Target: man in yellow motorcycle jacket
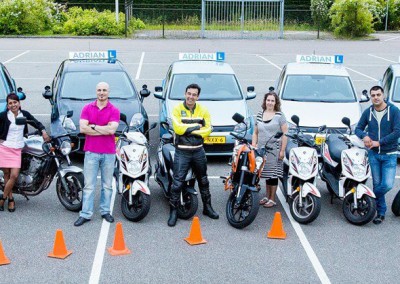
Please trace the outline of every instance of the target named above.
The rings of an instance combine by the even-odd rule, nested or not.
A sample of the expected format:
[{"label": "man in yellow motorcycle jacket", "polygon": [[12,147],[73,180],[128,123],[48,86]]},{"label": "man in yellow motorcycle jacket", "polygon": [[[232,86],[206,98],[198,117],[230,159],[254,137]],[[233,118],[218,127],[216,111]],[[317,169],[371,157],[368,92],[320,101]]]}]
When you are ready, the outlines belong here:
[{"label": "man in yellow motorcycle jacket", "polygon": [[211,119],[208,110],[203,106],[197,103],[201,89],[197,84],[191,84],[186,87],[185,94],[185,101],[179,104],[173,109],[172,118],[172,124],[175,135],[175,144],[176,148],[175,152],[173,168],[173,183],[171,188],[170,207],[170,216],[168,222],[168,226],[175,226],[177,219],[177,207],[179,204],[181,191],[184,184],[186,176],[191,166],[196,176],[203,204],[203,214],[213,219],[218,219],[219,215],[214,211],[211,205],[211,196],[209,188],[209,183],[207,175],[207,161],[203,145],[203,141],[211,132]]}]

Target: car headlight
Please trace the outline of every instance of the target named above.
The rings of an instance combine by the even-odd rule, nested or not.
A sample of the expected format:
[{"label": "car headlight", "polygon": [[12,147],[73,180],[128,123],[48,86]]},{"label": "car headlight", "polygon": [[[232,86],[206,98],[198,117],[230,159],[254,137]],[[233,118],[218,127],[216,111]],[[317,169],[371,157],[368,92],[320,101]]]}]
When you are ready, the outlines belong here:
[{"label": "car headlight", "polygon": [[71,148],[71,143],[68,141],[63,141],[60,147],[60,150],[63,155],[69,155],[71,151],[72,147]]},{"label": "car headlight", "polygon": [[130,123],[130,127],[134,128],[138,128],[142,126],[144,123],[144,118],[142,114],[140,113],[135,113],[132,118]]}]

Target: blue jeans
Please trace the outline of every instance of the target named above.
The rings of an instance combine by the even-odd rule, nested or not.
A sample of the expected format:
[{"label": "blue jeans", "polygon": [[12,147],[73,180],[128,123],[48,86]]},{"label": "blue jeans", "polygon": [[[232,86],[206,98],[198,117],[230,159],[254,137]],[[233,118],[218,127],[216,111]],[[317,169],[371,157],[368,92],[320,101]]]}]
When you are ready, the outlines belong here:
[{"label": "blue jeans", "polygon": [[115,163],[115,154],[100,154],[86,151],[84,161],[84,174],[85,186],[83,190],[83,203],[82,210],[79,216],[90,220],[93,214],[94,200],[94,195],[97,183],[97,175],[100,168],[101,175],[101,186],[100,209],[101,216],[110,212],[110,205],[113,191],[112,186],[112,182]]},{"label": "blue jeans", "polygon": [[370,150],[368,154],[372,174],[373,182],[373,190],[376,196],[377,214],[384,216],[387,209],[385,198],[385,194],[393,188],[396,173],[397,161],[397,154],[379,154],[371,150]]}]

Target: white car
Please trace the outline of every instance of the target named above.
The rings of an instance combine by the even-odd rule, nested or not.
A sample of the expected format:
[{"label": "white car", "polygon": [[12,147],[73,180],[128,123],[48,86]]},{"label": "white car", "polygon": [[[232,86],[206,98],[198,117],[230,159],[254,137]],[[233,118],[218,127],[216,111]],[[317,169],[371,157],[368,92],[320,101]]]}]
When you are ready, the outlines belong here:
[{"label": "white car", "polygon": [[[248,119],[250,127],[249,133],[251,133],[254,126],[253,118],[247,105],[247,101],[256,97],[253,86],[247,87],[247,93],[243,93],[242,89],[236,76],[231,66],[223,61],[225,53],[181,53],[179,56],[180,60],[173,62],[170,66],[161,86],[156,87],[154,95],[160,102],[160,112],[159,117],[160,121],[169,121],[173,108],[184,100],[185,89],[189,84],[194,83],[198,84],[201,88],[201,92],[199,98],[199,103],[207,107],[210,113],[213,130],[209,137],[204,140],[204,147],[207,155],[231,155],[234,144],[234,139],[230,134],[236,124],[231,117],[237,112],[241,114]],[[164,128],[160,127],[160,138],[166,131]]]},{"label": "white car", "polygon": [[[388,101],[393,104],[400,108],[400,63],[396,64],[393,64],[388,67],[379,83],[382,87],[384,89],[384,93]],[[399,152],[400,150],[400,140],[399,138],[399,143],[398,150]],[[400,151],[397,155],[400,156]],[[399,60],[400,62],[400,57]]]},{"label": "white car", "polygon": [[[304,133],[316,133],[319,126],[325,125],[329,128],[336,129],[345,133],[347,129],[341,121],[343,117],[348,117],[351,122],[353,131],[361,116],[361,109],[360,102],[365,102],[370,99],[366,96],[361,94],[361,100],[358,99],[354,86],[348,73],[342,63],[335,63],[336,56],[322,56],[314,55],[312,56],[297,56],[299,62],[287,64],[283,69],[279,77],[276,87],[276,91],[281,100],[281,104],[282,110],[288,121],[289,130],[295,128],[290,119],[292,115],[297,115],[300,119],[300,125]],[[315,140],[317,144],[322,143],[324,137]]]}]

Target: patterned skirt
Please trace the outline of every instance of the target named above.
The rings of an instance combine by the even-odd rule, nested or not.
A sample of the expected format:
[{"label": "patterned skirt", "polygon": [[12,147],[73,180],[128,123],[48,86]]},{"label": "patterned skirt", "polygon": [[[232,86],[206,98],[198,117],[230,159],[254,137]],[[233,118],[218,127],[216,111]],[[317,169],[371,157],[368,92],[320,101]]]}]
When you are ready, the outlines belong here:
[{"label": "patterned skirt", "polygon": [[[267,180],[277,178],[281,178],[283,175],[283,160],[279,160],[279,157],[280,143],[278,140],[274,148],[271,152],[266,154],[266,162],[264,166],[263,170],[261,174],[261,178],[266,178]],[[273,146],[275,145],[270,145]]]},{"label": "patterned skirt", "polygon": [[0,168],[21,168],[21,153],[22,149],[18,149],[7,147],[1,144],[0,145]]}]

